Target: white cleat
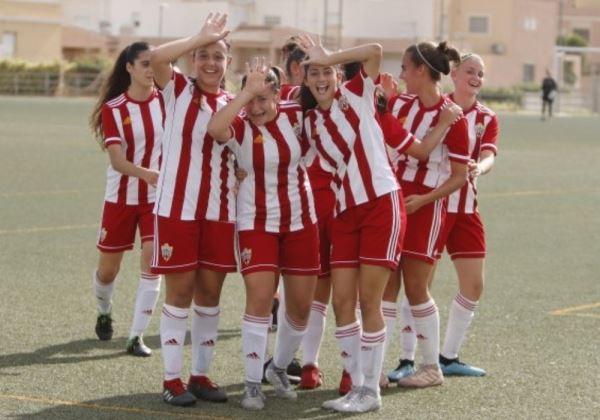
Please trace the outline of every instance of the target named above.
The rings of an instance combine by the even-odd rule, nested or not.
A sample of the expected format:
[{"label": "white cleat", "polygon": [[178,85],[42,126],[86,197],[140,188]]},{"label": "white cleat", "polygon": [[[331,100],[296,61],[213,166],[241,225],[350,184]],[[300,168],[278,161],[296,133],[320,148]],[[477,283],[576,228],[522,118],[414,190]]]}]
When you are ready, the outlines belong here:
[{"label": "white cleat", "polygon": [[339,406],[336,411],[347,413],[364,413],[381,409],[382,405],[382,400],[379,392],[363,386],[355,396]]},{"label": "white cleat", "polygon": [[269,383],[273,386],[275,391],[275,395],[280,398],[291,400],[297,400],[297,393],[293,388],[291,384],[287,375],[286,369],[279,369],[275,367],[273,362],[271,362],[266,369],[265,376]]},{"label": "white cleat", "polygon": [[352,390],[345,395],[336,399],[326,401],[322,404],[322,408],[327,410],[331,410],[340,411],[339,408],[345,404],[351,399],[355,397],[360,391],[360,387],[353,387]]},{"label": "white cleat", "polygon": [[253,383],[246,383],[244,394],[242,395],[241,405],[243,409],[256,411],[257,410],[263,410],[264,406],[265,397],[261,390],[261,385]]}]

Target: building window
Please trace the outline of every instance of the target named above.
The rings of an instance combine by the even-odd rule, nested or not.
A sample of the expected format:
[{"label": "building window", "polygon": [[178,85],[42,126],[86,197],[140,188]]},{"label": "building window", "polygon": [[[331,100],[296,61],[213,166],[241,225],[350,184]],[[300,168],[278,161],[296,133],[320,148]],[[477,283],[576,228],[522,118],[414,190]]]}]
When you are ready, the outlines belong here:
[{"label": "building window", "polygon": [[589,43],[590,39],[590,30],[586,28],[574,28],[573,31],[573,33],[581,37],[587,42]]},{"label": "building window", "polygon": [[484,34],[489,32],[489,18],[486,16],[470,16],[469,19],[469,32],[472,33]]},{"label": "building window", "polygon": [[4,31],[2,37],[0,47],[0,58],[10,58],[15,56],[16,50],[16,32],[12,32]]},{"label": "building window", "polygon": [[533,64],[524,64],[523,69],[523,82],[534,82],[535,80],[535,65]]},{"label": "building window", "polygon": [[527,32],[528,31],[532,32],[537,30],[537,19],[535,18],[529,17],[524,19],[524,28]]}]

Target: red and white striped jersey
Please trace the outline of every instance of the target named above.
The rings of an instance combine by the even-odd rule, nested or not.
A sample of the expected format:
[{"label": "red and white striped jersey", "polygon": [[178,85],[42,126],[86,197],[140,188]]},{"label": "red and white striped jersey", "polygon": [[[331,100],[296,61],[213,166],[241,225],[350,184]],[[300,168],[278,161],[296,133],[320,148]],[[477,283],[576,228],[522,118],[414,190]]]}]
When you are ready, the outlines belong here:
[{"label": "red and white striped jersey", "polygon": [[232,138],[226,143],[235,153],[239,166],[249,174],[240,184],[237,199],[237,222],[238,230],[254,230],[279,233],[301,230],[308,227],[316,222],[313,197],[303,158],[310,147],[302,134],[302,110],[299,104],[292,102],[280,102],[276,118],[262,126],[256,126],[246,117],[238,116],[231,125]]},{"label": "red and white striped jersey", "polygon": [[376,83],[362,69],[354,78],[341,85],[336,92],[330,109],[324,111],[318,107],[308,112],[305,121],[305,128],[308,139],[318,152],[323,165],[330,167],[334,174],[332,186],[336,196],[336,213],[340,213],[347,209],[400,189],[387,155],[382,129],[376,115],[375,102]]},{"label": "red and white striped jersey", "polygon": [[[104,139],[104,145],[120,144],[127,160],[135,165],[150,169],[158,170],[160,165],[161,140],[163,136],[164,108],[161,94],[156,89],[146,101],[136,101],[132,99],[125,93],[105,103],[102,110],[102,127]],[[155,201],[155,188],[138,178],[121,174],[110,165],[107,169],[107,179],[105,197],[105,201],[127,205],[147,204]]]},{"label": "red and white striped jersey", "polygon": [[280,93],[282,102],[283,101],[294,100],[299,93],[300,91],[300,86],[288,84],[282,84],[280,88]]},{"label": "red and white striped jersey", "polygon": [[[497,153],[497,147],[496,145],[499,131],[497,114],[477,101],[470,109],[463,112],[468,124],[468,137],[469,141],[468,148],[470,159],[476,162],[479,161],[481,151],[488,150]],[[448,212],[453,213],[474,213],[477,209],[477,178],[469,178],[464,186],[450,195],[448,201]],[[453,100],[452,95],[449,99]]]},{"label": "red and white striped jersey", "polygon": [[[449,178],[451,170],[450,161],[460,162],[465,164],[469,161],[468,146],[468,132],[466,118],[461,118],[455,122],[445,134],[441,143],[436,146],[430,154],[427,161],[420,161],[404,154],[399,156],[398,165],[398,178],[403,181],[414,182],[432,188],[436,188],[442,184]],[[404,128],[418,138],[423,139],[430,130],[437,124],[442,107],[449,99],[442,97],[438,103],[431,107],[427,108],[423,105],[417,96],[403,94],[390,99],[389,107],[393,115],[403,124]]]},{"label": "red and white striped jersey", "polygon": [[227,147],[216,142],[207,132],[207,126],[212,115],[227,104],[231,97],[224,91],[214,94],[203,92],[190,80],[180,73],[174,71],[172,79],[167,83],[163,90],[166,114],[165,131],[161,172],[158,183],[157,199],[154,211],[157,215],[183,220],[209,220],[235,222],[235,193],[234,158]]}]

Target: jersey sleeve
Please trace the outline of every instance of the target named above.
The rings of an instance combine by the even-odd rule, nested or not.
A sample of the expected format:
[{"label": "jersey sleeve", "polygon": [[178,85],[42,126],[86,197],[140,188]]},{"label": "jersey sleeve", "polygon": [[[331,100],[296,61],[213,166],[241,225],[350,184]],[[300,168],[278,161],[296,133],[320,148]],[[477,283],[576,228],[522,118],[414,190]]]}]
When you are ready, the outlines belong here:
[{"label": "jersey sleeve", "polygon": [[470,159],[468,149],[468,129],[467,120],[463,117],[462,117],[450,127],[450,128],[444,139],[443,143],[447,146],[449,152],[448,157],[452,161],[466,164]]},{"label": "jersey sleeve", "polygon": [[164,87],[161,91],[163,95],[165,102],[168,102],[178,97],[186,86],[187,86],[188,82],[186,78],[182,73],[175,69],[173,69],[172,73],[171,78]]},{"label": "jersey sleeve", "polygon": [[393,149],[399,154],[404,154],[409,147],[414,143],[415,137],[403,127],[403,126],[390,112],[386,112],[380,115],[380,121],[385,141],[388,146]]},{"label": "jersey sleeve", "polygon": [[104,105],[102,109],[102,126],[104,146],[106,147],[112,144],[121,144],[122,138],[121,134],[118,129],[117,124],[115,120],[114,113],[112,108],[106,105]]},{"label": "jersey sleeve", "polygon": [[229,149],[236,155],[240,152],[244,137],[245,133],[246,125],[244,120],[242,116],[238,115],[234,119],[229,128],[230,132],[230,137],[226,144]]},{"label": "jersey sleeve", "polygon": [[375,101],[375,94],[376,86],[379,82],[379,75],[375,81],[370,77],[366,73],[363,66],[361,66],[360,70],[354,77],[344,84],[344,87],[349,91],[355,95],[371,101]]},{"label": "jersey sleeve", "polygon": [[497,115],[492,115],[491,119],[487,125],[481,141],[481,151],[486,150],[491,150],[496,156],[497,152],[497,140],[499,133],[499,128]]}]

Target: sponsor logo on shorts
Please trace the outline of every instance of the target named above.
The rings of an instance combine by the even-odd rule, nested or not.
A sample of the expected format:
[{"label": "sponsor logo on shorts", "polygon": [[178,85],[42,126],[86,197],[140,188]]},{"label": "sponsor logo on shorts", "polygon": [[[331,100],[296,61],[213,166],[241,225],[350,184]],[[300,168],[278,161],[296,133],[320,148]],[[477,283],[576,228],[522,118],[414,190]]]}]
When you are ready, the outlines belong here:
[{"label": "sponsor logo on shorts", "polygon": [[107,233],[107,231],[103,226],[100,231],[99,237],[99,241],[102,242],[106,239]]},{"label": "sponsor logo on shorts", "polygon": [[349,102],[346,96],[342,95],[338,100],[338,104],[339,108],[343,111],[347,111],[349,107]]},{"label": "sponsor logo on shorts", "polygon": [[161,253],[162,257],[165,261],[169,261],[172,256],[173,252],[173,247],[167,243],[166,243],[161,246]]},{"label": "sponsor logo on shorts", "polygon": [[244,248],[240,254],[240,258],[243,264],[246,265],[250,264],[252,257],[252,249],[246,248]]},{"label": "sponsor logo on shorts", "polygon": [[485,130],[485,128],[483,124],[482,123],[478,123],[475,127],[475,132],[476,136],[478,139],[482,137]]},{"label": "sponsor logo on shorts", "polygon": [[254,136],[253,143],[256,144],[262,144],[264,141],[263,136],[260,134],[255,137]]},{"label": "sponsor logo on shorts", "polygon": [[246,358],[248,358],[254,360],[258,360],[260,358],[258,354],[255,352],[253,352],[248,354],[247,353]]}]

